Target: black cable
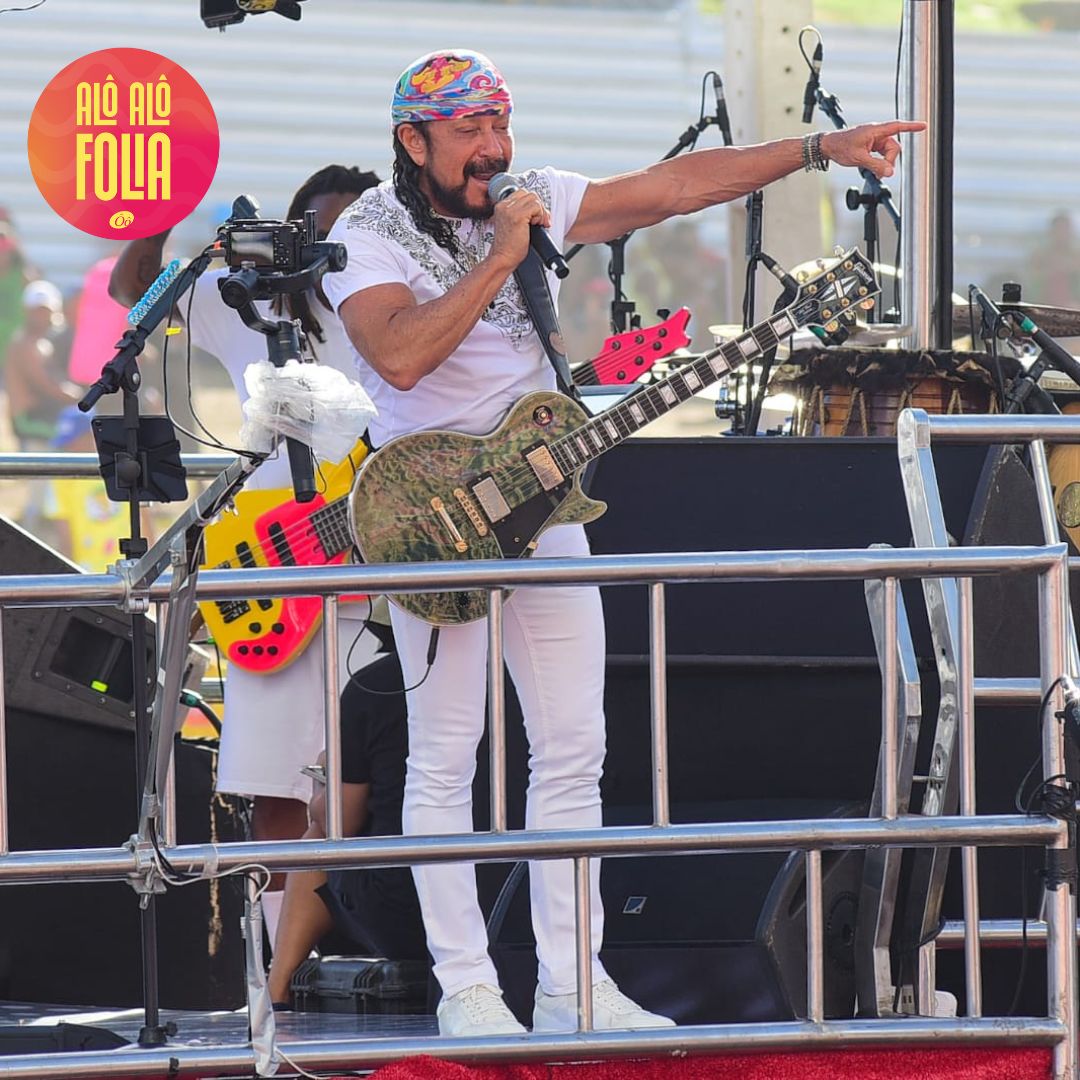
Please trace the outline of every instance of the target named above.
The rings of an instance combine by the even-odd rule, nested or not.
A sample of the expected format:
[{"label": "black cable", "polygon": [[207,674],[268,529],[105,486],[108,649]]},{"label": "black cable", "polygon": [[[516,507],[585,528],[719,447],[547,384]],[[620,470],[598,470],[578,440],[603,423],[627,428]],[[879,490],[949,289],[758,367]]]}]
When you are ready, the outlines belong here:
[{"label": "black cable", "polygon": [[[694,150],[705,118],[705,102],[707,87],[710,77],[715,75],[719,79],[719,73],[711,70],[703,74],[699,112],[699,117],[697,125],[698,130],[695,133],[693,139],[689,145],[688,150]],[[715,118],[719,123],[719,117]]]},{"label": "black cable", "polygon": [[923,938],[909,945],[905,943],[900,946],[897,977],[893,1002],[893,1013],[899,1014],[901,995],[905,977],[912,960],[921,948],[936,940],[943,930],[946,924],[945,916],[941,915],[936,926],[926,933]]},{"label": "black cable", "polygon": [[366,623],[357,634],[349,648],[346,659],[346,669],[349,674],[349,681],[368,693],[380,696],[395,696],[416,690],[426,681],[432,671],[437,651],[438,642],[441,628],[437,626],[432,627],[426,659],[427,666],[424,674],[417,683],[410,687],[406,687],[400,690],[376,690],[361,683],[357,676],[363,671],[355,672],[351,671],[351,663],[354,650],[361,637],[367,630],[367,620],[371,619],[373,612],[373,603],[370,595],[368,599],[369,609]]},{"label": "black cable", "polygon": [[0,15],[13,12],[19,12],[30,11],[42,6],[45,2],[45,0],[36,0],[36,2],[28,6],[19,8],[10,8],[0,9]]},{"label": "black cable", "polygon": [[814,26],[805,26],[800,30],[797,41],[799,50],[811,74],[815,73],[812,60],[807,54],[803,44],[803,36],[809,32],[814,34],[818,41],[819,45],[822,44],[822,38],[820,33]]},{"label": "black cable", "polygon": [[[1027,849],[1021,846],[1021,909],[1022,935],[1021,956],[1014,993],[1006,1015],[1014,1016],[1019,1006],[1027,973],[1029,953],[1027,888]],[[1023,791],[1035,770],[1042,761],[1041,751],[1024,774],[1014,796],[1014,806],[1018,813],[1033,814],[1032,804],[1036,797],[1044,798],[1044,813],[1049,813],[1053,816],[1062,816],[1046,808],[1044,792],[1048,785],[1053,789],[1053,781],[1067,777],[1060,775],[1046,779],[1025,800]],[[1060,675],[1051,685],[1043,696],[1038,711],[1038,733],[1041,741],[1045,711],[1054,692],[1066,677]],[[1075,794],[1067,810],[1075,821]],[[1059,809],[1059,799],[1051,796],[1050,807]]]},{"label": "black cable", "polygon": [[[262,456],[251,451],[234,448],[227,445],[208,430],[196,413],[191,397],[191,370],[190,366],[191,354],[190,331],[194,289],[194,284],[188,294],[187,317],[188,336],[187,351],[188,364],[187,373],[188,394],[193,418],[202,431],[207,435],[210,441],[189,430],[174,419],[169,408],[168,371],[168,349],[170,336],[167,331],[173,325],[178,298],[174,296],[166,326],[166,331],[162,352],[162,361],[163,403],[166,415],[177,429],[200,445],[220,450],[253,460]],[[211,244],[199,254],[204,255],[212,248]]]},{"label": "black cable", "polygon": [[183,690],[180,697],[180,703],[189,708],[196,708],[208,721],[220,738],[221,732],[221,723],[217,715],[200,694],[190,690]]}]

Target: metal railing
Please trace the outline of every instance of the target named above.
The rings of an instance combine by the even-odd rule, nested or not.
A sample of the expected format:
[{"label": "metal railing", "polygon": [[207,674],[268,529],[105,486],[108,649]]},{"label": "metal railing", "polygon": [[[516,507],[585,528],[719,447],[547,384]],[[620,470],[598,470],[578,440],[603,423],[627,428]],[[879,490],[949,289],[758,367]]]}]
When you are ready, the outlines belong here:
[{"label": "metal railing", "polygon": [[[273,871],[305,867],[387,866],[408,863],[573,858],[576,866],[575,908],[579,928],[587,926],[589,857],[652,853],[801,850],[807,853],[807,1018],[788,1022],[684,1027],[658,1032],[590,1032],[587,1006],[580,1015],[582,1032],[564,1036],[514,1036],[461,1040],[397,1038],[287,1044],[282,1048],[300,1065],[321,1069],[367,1067],[421,1052],[460,1059],[574,1058],[649,1053],[933,1042],[1034,1044],[1054,1046],[1055,1076],[1075,1080],[1075,907],[1067,889],[1048,890],[1045,905],[1049,1007],[1045,1018],[906,1018],[899,1020],[824,1020],[820,851],[845,848],[1042,845],[1056,852],[1070,845],[1067,823],[1042,815],[956,815],[927,818],[902,813],[897,773],[900,746],[899,667],[888,644],[883,652],[881,812],[869,819],[670,825],[668,811],[663,613],[665,583],[848,578],[883,581],[886,642],[896,643],[897,582],[901,579],[1029,572],[1039,576],[1041,691],[1058,708],[1067,637],[1064,610],[1067,549],[1061,544],[1043,547],[712,553],[413,565],[205,571],[195,584],[198,598],[323,595],[325,641],[331,668],[336,661],[336,595],[343,593],[397,593],[471,589],[488,589],[491,603],[491,669],[502,672],[501,587],[582,583],[647,586],[650,594],[652,665],[653,826],[516,832],[505,831],[505,771],[501,754],[492,762],[491,833],[345,840],[340,834],[341,763],[328,756],[328,837],[321,841],[170,845],[163,852],[178,871],[207,876],[257,861]],[[130,1076],[158,1068],[180,1076],[201,1070],[249,1070],[256,1059],[252,1047],[212,1049],[171,1045],[162,1048],[0,1058],[0,1076]],[[125,880],[141,889],[150,887],[159,869],[148,844],[126,848],[0,853],[0,884],[81,880]],[[0,606],[80,603],[128,605],[167,601],[171,583],[168,575],[142,587],[113,575],[0,577]],[[1061,730],[1047,724],[1042,753],[1045,776],[1063,771]],[[504,742],[501,675],[492,677],[491,745]],[[578,932],[577,970],[585,1001],[591,977],[588,935]],[[337,746],[340,721],[338,697],[327,693],[326,745]],[[0,811],[6,819],[6,779],[0,787]]]},{"label": "metal railing", "polygon": [[[958,800],[961,814],[975,813],[974,756],[976,700],[994,704],[1041,701],[1047,707],[1048,655],[1040,650],[1040,679],[974,678],[971,581],[939,578],[923,581],[941,686],[941,697],[924,813],[948,813]],[[1069,416],[928,415],[924,410],[906,409],[899,416],[897,430],[899,462],[916,546],[934,547],[949,542],[932,451],[932,443],[981,444],[1000,449],[1017,444],[1027,446],[1043,539],[1048,545],[1060,540],[1045,443],[1080,443],[1080,418]],[[984,936],[988,942],[1021,941],[1020,924],[1010,920],[984,924],[979,917],[977,856],[973,846],[962,849],[963,922],[947,927],[949,940],[962,931],[965,951],[965,985],[970,1014],[981,1013],[982,991],[980,949]],[[912,874],[924,903],[917,940],[927,942],[921,949],[917,999],[932,1000],[935,940],[945,873],[945,849],[937,849],[930,858],[916,863]],[[1040,634],[1046,617],[1063,627],[1064,652],[1055,662],[1058,675],[1077,676],[1080,664],[1066,572],[1063,576],[1061,596],[1048,608],[1040,586]],[[1049,948],[1066,948],[1065,960],[1076,969],[1075,896],[1070,889],[1057,889],[1046,900],[1056,908],[1056,930],[1039,933]],[[1055,1074],[1076,1075],[1077,1061],[1075,1046],[1055,1056]],[[1066,1021],[1074,1032],[1077,1024],[1075,994],[1058,989]],[[1061,740],[1060,727],[1039,716],[1046,765],[1049,739]],[[1072,928],[1066,942],[1055,937],[1064,927]],[[955,746],[959,753],[959,769],[951,767]]]}]

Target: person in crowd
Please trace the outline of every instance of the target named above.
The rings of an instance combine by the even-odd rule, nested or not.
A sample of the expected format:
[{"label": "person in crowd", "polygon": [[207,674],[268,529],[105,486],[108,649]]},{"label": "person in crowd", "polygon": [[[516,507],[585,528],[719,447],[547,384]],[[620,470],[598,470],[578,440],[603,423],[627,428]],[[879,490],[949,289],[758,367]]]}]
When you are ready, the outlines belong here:
[{"label": "person in crowd", "polygon": [[55,351],[52,338],[63,325],[63,302],[60,290],[50,281],[38,280],[30,283],[21,291],[25,320],[8,347],[4,378],[10,420],[20,451],[48,449],[55,433],[57,418],[64,408],[78,400],[79,389],[54,368]]},{"label": "person in crowd", "polygon": [[[480,436],[493,432],[513,403],[528,391],[554,389],[555,378],[513,275],[529,251],[531,225],[547,229],[554,244],[593,243],[739,197],[800,169],[859,164],[887,177],[900,151],[897,134],[921,130],[919,122],[871,124],[752,146],[701,150],[633,172],[598,180],[551,168],[529,170],[518,178],[518,189],[493,205],[487,185],[513,164],[512,99],[505,79],[487,57],[468,50],[446,50],[422,56],[402,72],[393,94],[391,117],[395,158],[393,179],[364,194],[330,233],[348,246],[348,266],[324,283],[357,352],[359,377],[380,411],[369,432],[376,445],[420,430],[447,429]],[[525,826],[536,830],[600,827],[599,781],[604,757],[604,628],[598,589],[590,587],[518,588],[504,608],[505,655],[523,710],[531,755]],[[409,753],[402,819],[406,834],[468,833],[472,829],[471,786],[485,711],[488,628],[483,620],[443,627],[436,638],[429,623],[393,605],[392,622],[408,694]],[[523,1033],[503,999],[490,955],[471,864],[429,864],[413,868],[434,969],[444,995],[438,1009],[439,1032],[457,1037]],[[577,1014],[573,877],[570,861],[542,860],[530,865],[530,891],[539,967],[532,1029],[545,1032],[575,1030]],[[599,962],[603,915],[595,869],[592,875],[593,1022],[598,1030],[670,1026],[673,1021],[648,1011],[622,994]],[[584,556],[589,551],[581,525],[562,525],[542,533],[535,556]]]},{"label": "person in crowd", "polygon": [[0,206],[0,369],[3,364],[10,342],[23,323],[25,317],[22,300],[23,289],[36,277],[20,247],[14,227],[4,208]]},{"label": "person in crowd", "polygon": [[[300,771],[315,760],[324,743],[324,664],[320,633],[296,660],[273,674],[256,674],[232,664],[227,675],[217,790],[254,799],[252,830],[256,840],[295,839],[306,831],[310,784]],[[227,269],[206,272],[193,284],[188,331],[191,344],[217,357],[229,373],[241,404],[247,397],[243,374],[250,364],[267,358],[266,337],[245,325],[236,311],[222,303],[217,284]],[[286,301],[258,301],[255,306],[265,318],[280,319],[284,311],[299,321],[314,358],[355,378],[355,363],[341,324],[330,308],[321,287],[313,292],[290,295]],[[324,237],[341,211],[380,179],[374,173],[340,165],[329,165],[310,176],[295,193],[285,215],[288,220],[300,219],[308,209],[316,212],[319,235]],[[110,278],[110,295],[124,304],[134,305],[160,272],[167,233],[131,242],[121,252]],[[358,654],[370,655],[363,619],[367,604],[344,604],[339,617],[340,656],[344,657],[358,637],[364,636]],[[291,497],[288,458],[283,452],[263,464],[247,483],[250,489],[283,489],[282,499]],[[269,936],[274,940],[285,875],[275,875],[263,899]],[[186,296],[180,312],[188,316]],[[342,678],[348,677],[342,662]]]}]

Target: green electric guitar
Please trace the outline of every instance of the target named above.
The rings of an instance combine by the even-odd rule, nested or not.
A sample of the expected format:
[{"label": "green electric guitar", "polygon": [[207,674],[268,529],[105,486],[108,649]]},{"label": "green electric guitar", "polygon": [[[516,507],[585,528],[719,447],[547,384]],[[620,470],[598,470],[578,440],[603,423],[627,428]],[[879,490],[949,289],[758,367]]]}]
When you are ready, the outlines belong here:
[{"label": "green electric guitar", "polygon": [[[539,391],[521,397],[498,428],[483,438],[449,431],[424,431],[396,438],[362,461],[350,497],[350,521],[356,543],[367,564],[489,559],[530,556],[541,534],[553,525],[590,522],[604,513],[606,504],[587,498],[580,486],[581,472],[588,463],[737,367],[753,361],[805,325],[830,332],[853,319],[856,308],[871,306],[879,289],[870,264],[856,248],[798,287],[796,298],[788,306],[721,347],[703,355],[592,418],[578,403],[557,392]],[[488,602],[486,590],[391,595],[392,602],[435,626],[461,625],[486,617]]]}]

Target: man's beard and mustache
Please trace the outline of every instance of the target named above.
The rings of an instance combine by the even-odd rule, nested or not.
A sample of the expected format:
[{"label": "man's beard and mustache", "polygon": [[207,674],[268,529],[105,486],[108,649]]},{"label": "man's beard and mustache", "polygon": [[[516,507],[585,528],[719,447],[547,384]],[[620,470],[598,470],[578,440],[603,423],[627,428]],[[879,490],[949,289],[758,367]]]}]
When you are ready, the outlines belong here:
[{"label": "man's beard and mustache", "polygon": [[464,177],[461,184],[451,187],[444,186],[426,169],[422,173],[430,192],[430,201],[448,216],[462,218],[481,220],[489,218],[493,215],[494,207],[489,198],[481,205],[473,205],[467,201],[466,193],[470,178],[478,176],[490,177],[498,173],[507,171],[510,163],[504,158],[471,161],[464,167]]}]

